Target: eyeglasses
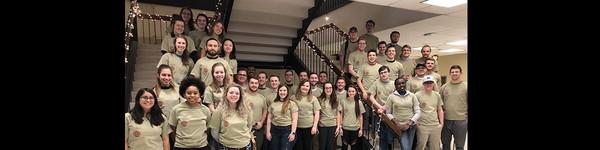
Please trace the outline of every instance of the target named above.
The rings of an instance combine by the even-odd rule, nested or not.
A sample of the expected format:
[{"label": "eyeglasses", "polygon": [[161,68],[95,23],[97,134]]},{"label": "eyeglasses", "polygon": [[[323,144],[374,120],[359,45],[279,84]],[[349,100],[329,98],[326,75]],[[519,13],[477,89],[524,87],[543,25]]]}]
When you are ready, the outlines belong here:
[{"label": "eyeglasses", "polygon": [[143,96],[142,98],[141,96],[141,100],[147,100],[145,101],[149,100],[153,100],[156,98],[152,97]]}]

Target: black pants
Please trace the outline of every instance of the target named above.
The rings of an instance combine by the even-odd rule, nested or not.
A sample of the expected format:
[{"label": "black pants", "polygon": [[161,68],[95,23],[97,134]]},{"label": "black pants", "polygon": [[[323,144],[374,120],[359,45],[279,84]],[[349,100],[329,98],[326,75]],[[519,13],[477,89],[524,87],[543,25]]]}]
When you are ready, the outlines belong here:
[{"label": "black pants", "polygon": [[335,131],[337,127],[335,126],[331,126],[333,127],[317,127],[319,128],[319,132],[318,136],[319,140],[319,150],[336,150],[336,146],[337,146],[336,142]]},{"label": "black pants", "polygon": [[271,130],[270,130],[272,138],[268,145],[270,150],[291,150],[293,146],[293,142],[289,142],[288,137],[291,131],[291,126],[279,126],[271,125]]},{"label": "black pants", "polygon": [[311,132],[312,127],[308,127],[310,128],[297,128],[297,135],[296,137],[297,139],[294,146],[294,150],[312,150],[312,137],[313,137],[310,132]]},{"label": "black pants", "polygon": [[174,147],[173,150],[210,150],[210,148],[207,144],[207,146],[200,148],[182,148]]},{"label": "black pants", "polygon": [[351,150],[359,150],[359,146],[358,130],[354,131],[343,129],[342,144],[342,150],[346,150],[348,146],[348,143],[351,147]]}]

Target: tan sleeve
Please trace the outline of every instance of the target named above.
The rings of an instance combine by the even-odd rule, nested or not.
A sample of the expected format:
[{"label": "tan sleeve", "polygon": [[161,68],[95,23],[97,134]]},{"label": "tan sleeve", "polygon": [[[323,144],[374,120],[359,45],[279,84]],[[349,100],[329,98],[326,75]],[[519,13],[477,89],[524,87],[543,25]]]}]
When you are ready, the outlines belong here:
[{"label": "tan sleeve", "polygon": [[129,113],[125,113],[125,137],[126,141],[128,139],[129,129],[130,120],[131,118]]}]

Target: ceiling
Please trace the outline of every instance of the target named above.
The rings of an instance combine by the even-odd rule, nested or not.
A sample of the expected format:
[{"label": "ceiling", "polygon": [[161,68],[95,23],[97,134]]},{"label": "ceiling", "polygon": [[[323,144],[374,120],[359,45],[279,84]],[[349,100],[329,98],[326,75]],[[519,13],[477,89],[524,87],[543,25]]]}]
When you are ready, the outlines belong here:
[{"label": "ceiling", "polygon": [[[392,31],[399,31],[401,34],[399,44],[409,44],[413,49],[412,57],[420,57],[420,47],[426,44],[432,46],[432,54],[445,55],[462,54],[467,52],[467,45],[458,45],[460,46],[449,45],[446,43],[462,40],[467,40],[467,4],[464,4],[449,8],[440,7],[422,3],[423,0],[354,0],[354,2],[313,20],[308,29],[310,30],[328,23],[334,23],[347,32],[351,26],[357,26],[359,35],[366,33],[365,22],[370,19],[376,22],[374,33],[381,41],[391,42],[389,36]],[[439,52],[442,50],[453,48],[463,50],[456,52]],[[425,36],[426,33],[433,33]],[[329,20],[324,19],[329,16]]]}]

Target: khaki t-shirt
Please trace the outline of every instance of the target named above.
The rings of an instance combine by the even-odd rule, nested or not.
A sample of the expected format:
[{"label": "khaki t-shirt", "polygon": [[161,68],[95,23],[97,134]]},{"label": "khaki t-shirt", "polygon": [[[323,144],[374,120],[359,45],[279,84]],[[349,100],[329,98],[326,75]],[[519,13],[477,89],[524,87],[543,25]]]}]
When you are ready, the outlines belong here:
[{"label": "khaki t-shirt", "polygon": [[[415,117],[416,111],[421,111],[419,106],[419,102],[417,98],[413,93],[407,92],[407,95],[402,96],[398,95],[395,94],[398,92],[393,92],[395,93],[390,94],[387,100],[386,101],[386,111],[390,111],[394,118],[398,120],[400,123],[405,124],[409,122],[409,120],[413,119],[418,120],[420,116]],[[417,110],[414,109],[417,108]]]},{"label": "khaki t-shirt", "polygon": [[380,64],[382,64],[387,61],[387,56],[385,55],[377,55],[376,62]]},{"label": "khaki t-shirt", "polygon": [[448,82],[440,88],[441,93],[444,104],[445,120],[466,120],[468,112],[467,110],[468,106],[467,99],[467,83],[463,81],[455,84],[454,83]]},{"label": "khaki t-shirt", "polygon": [[[349,98],[344,100],[340,103],[342,106],[342,125],[343,129],[350,130],[354,131],[359,129],[360,128],[359,119],[355,112],[355,103],[354,99],[349,99]],[[359,105],[359,113],[361,114],[365,112],[364,105],[363,107],[362,101],[358,101]]]},{"label": "khaki t-shirt", "polygon": [[342,108],[340,104],[339,103],[339,99],[338,102],[337,107],[335,107],[331,106],[330,99],[330,97],[326,97],[328,98],[321,99],[319,102],[321,107],[319,124],[317,124],[321,127],[333,127],[337,125],[337,112],[341,112]]},{"label": "khaki t-shirt", "polygon": [[211,86],[208,86],[205,90],[203,96],[204,94],[204,103],[211,104],[213,104],[216,109],[220,104],[221,104],[224,97],[225,90],[224,87],[221,87],[217,89],[215,89]]},{"label": "khaki t-shirt", "polygon": [[387,59],[385,62],[381,63],[383,66],[387,66],[390,70],[389,71],[390,81],[395,81],[399,76],[404,74],[404,67],[401,63],[397,61],[392,62],[388,62]]},{"label": "khaki t-shirt", "polygon": [[372,84],[368,91],[374,95],[377,102],[378,103],[383,106],[385,105],[385,102],[390,94],[394,91],[395,91],[395,88],[394,81],[389,80],[384,82],[385,81],[378,80],[373,84]]},{"label": "khaki t-shirt", "polygon": [[[411,78],[407,81],[406,90],[411,92],[414,93],[415,93],[423,89],[423,78],[421,77],[415,76]],[[434,83],[433,91],[439,91],[439,87],[437,83]]]},{"label": "khaki t-shirt", "polygon": [[317,86],[312,86],[311,91],[311,95],[316,96],[314,97],[318,97],[322,94],[323,90],[321,87]]},{"label": "khaki t-shirt", "polygon": [[271,113],[272,117],[272,124],[276,125],[277,126],[288,126],[292,124],[292,113],[294,112],[298,112],[298,107],[294,101],[289,101],[289,103],[287,109],[285,113],[282,113],[283,102],[277,101],[276,101],[269,106],[269,113]]},{"label": "khaki t-shirt", "polygon": [[163,140],[162,135],[168,135],[168,124],[166,121],[166,117],[163,116],[165,120],[160,126],[151,125],[150,121],[146,118],[144,116],[142,124],[136,124],[132,117],[130,113],[125,113],[125,139],[127,139],[128,145],[129,150],[163,150]]},{"label": "khaki t-shirt", "polygon": [[206,36],[207,36],[207,33],[205,31],[193,30],[194,31],[190,31],[188,35],[191,37],[194,42],[196,47],[194,47],[198,50],[200,49],[199,47],[202,42],[201,40]]},{"label": "khaki t-shirt", "polygon": [[[166,35],[162,37],[164,38],[163,39],[161,45],[161,50],[164,50],[168,52],[173,52],[175,51],[174,42],[174,37],[171,37],[170,33]],[[187,44],[187,50],[188,54],[192,54],[190,53],[197,50],[194,42],[193,39],[186,35],[183,36],[186,38]]]},{"label": "khaki t-shirt", "polygon": [[428,93],[424,91],[420,91],[415,94],[420,103],[420,107],[422,112],[421,116],[419,120],[420,125],[427,126],[435,126],[439,125],[439,120],[437,110],[438,112],[438,107],[444,106],[441,97],[439,93],[435,91]]},{"label": "khaki t-shirt", "polygon": [[182,80],[189,74],[192,69],[194,65],[193,61],[190,59],[188,59],[188,66],[184,65],[182,59],[174,53],[167,53],[163,55],[162,55],[160,60],[158,64],[157,65],[157,69],[161,64],[165,64],[168,65],[172,68],[173,76],[173,81],[176,85],[180,85]]},{"label": "khaki t-shirt", "polygon": [[263,89],[265,90],[258,90],[257,93],[260,94],[265,97],[266,102],[267,106],[270,106],[273,102],[277,95],[277,93],[274,89],[268,88]]},{"label": "khaki t-shirt", "polygon": [[232,70],[232,71],[237,73],[238,64],[237,59],[230,59],[227,57],[223,58],[229,63],[229,67],[231,67],[228,69]]},{"label": "khaki t-shirt", "polygon": [[158,93],[156,91],[156,89],[154,89],[154,90],[158,97],[158,104],[160,107],[162,111],[165,116],[170,117],[170,113],[173,107],[181,102],[179,98],[180,96],[178,92],[178,88],[180,88],[176,86],[168,89],[160,89]]},{"label": "khaki t-shirt", "polygon": [[227,108],[219,109],[213,113],[209,126],[210,125],[211,130],[217,130],[219,134],[218,139],[220,143],[227,147],[234,148],[241,148],[246,146],[250,144],[251,135],[250,131],[253,124],[252,123],[253,119],[251,110],[242,116],[241,117],[239,113],[232,110],[225,110]]},{"label": "khaki t-shirt", "polygon": [[195,64],[191,72],[191,74],[199,78],[207,85],[208,85],[213,82],[211,81],[213,80],[212,75],[212,66],[218,62],[221,62],[224,66],[226,71],[226,75],[233,75],[232,71],[230,70],[229,63],[223,59],[219,58],[211,59],[207,57],[203,57],[198,60]]},{"label": "khaki t-shirt", "polygon": [[209,109],[204,105],[200,104],[196,106],[189,106],[186,102],[182,102],[175,106],[170,114],[169,121],[170,126],[176,126],[176,132],[175,147],[184,148],[198,148],[206,146],[208,144],[207,139],[207,126],[210,120],[211,113]]},{"label": "khaki t-shirt", "polygon": [[440,88],[439,86],[443,85],[445,83],[442,83],[441,76],[441,75],[435,72],[431,72],[429,75],[433,76],[436,81],[435,82],[438,87],[437,88],[439,89]]},{"label": "khaki t-shirt", "polygon": [[314,122],[312,121],[317,121],[319,120],[314,120],[314,111],[317,111],[321,109],[321,107],[316,97],[315,97],[311,95],[312,100],[309,102],[308,98],[310,98],[308,96],[301,96],[300,100],[296,100],[296,96],[291,96],[291,100],[295,101],[298,107],[298,128],[307,128],[312,127]]},{"label": "khaki t-shirt", "polygon": [[262,110],[267,111],[267,101],[264,96],[256,92],[252,94],[247,92],[244,95],[246,100],[244,101],[248,102],[249,107],[252,109],[253,113],[253,115],[252,115],[254,119],[252,122],[252,124],[254,124],[259,121],[262,117],[262,112],[264,111]]},{"label": "khaki t-shirt", "polygon": [[347,92],[348,91],[344,90],[341,92],[337,92],[339,91],[335,90],[336,98],[337,96],[338,102],[342,103],[341,102],[341,101],[346,100],[347,96]]},{"label": "khaki t-shirt", "polygon": [[367,51],[371,49],[373,49],[377,50],[377,46],[379,42],[379,41],[378,37],[374,35],[371,33],[366,33],[359,37],[360,38],[364,38],[366,40],[367,44],[367,46],[365,50]]},{"label": "khaki t-shirt", "polygon": [[396,59],[396,61],[400,62],[403,66],[404,74],[406,74],[410,76],[413,76],[415,67],[416,67],[416,64],[414,59],[405,59],[399,58],[401,59]]},{"label": "khaki t-shirt", "polygon": [[368,60],[367,57],[367,53],[364,51],[355,50],[349,54],[349,57],[347,62],[349,65],[353,65],[353,68],[355,72],[357,72],[361,65],[362,66],[363,64],[367,64]]},{"label": "khaki t-shirt", "polygon": [[363,78],[363,84],[367,91],[369,89],[372,84],[373,83],[377,80],[379,79],[379,71],[378,73],[379,68],[383,65],[377,63],[374,65],[364,64],[357,72],[359,76]]}]

